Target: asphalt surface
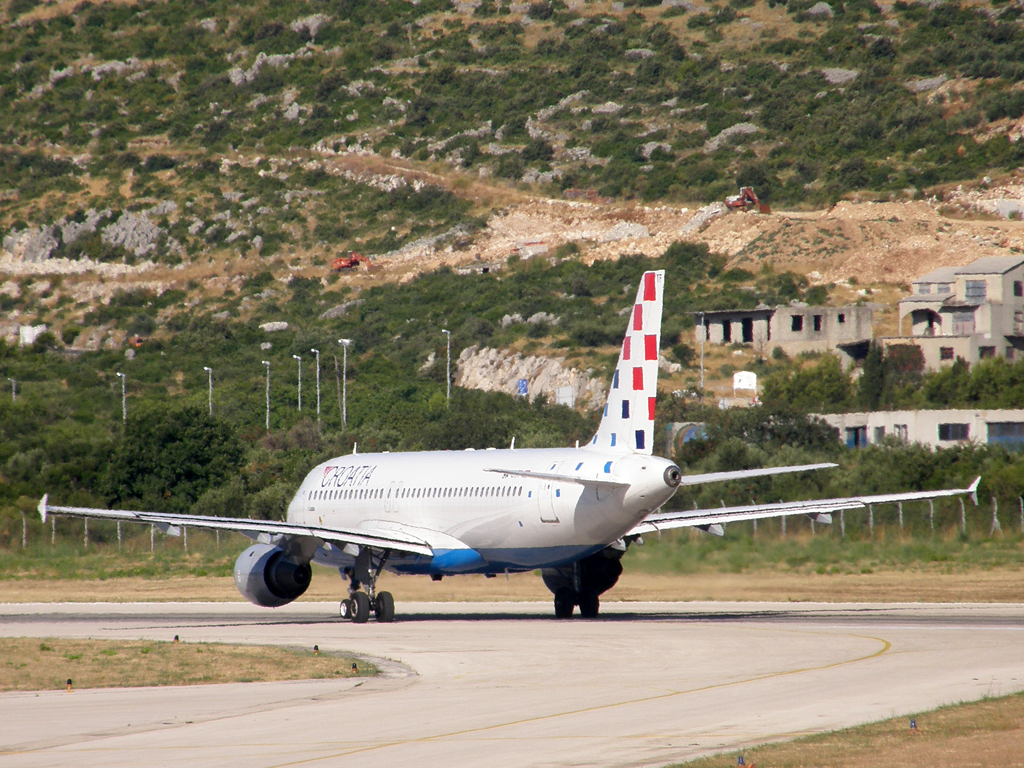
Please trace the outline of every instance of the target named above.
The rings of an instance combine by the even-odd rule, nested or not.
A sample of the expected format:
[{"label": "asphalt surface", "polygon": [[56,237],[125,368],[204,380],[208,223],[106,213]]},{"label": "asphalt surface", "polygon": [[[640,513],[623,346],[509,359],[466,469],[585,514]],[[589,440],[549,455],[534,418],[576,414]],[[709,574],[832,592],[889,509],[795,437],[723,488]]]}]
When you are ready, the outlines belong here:
[{"label": "asphalt surface", "polygon": [[823,731],[1024,689],[1024,605],[873,605],[642,603],[607,603],[599,620],[555,621],[549,604],[399,604],[396,623],[356,625],[336,619],[336,604],[300,603],[269,611],[242,604],[148,604],[0,604],[0,636],[140,639],[261,643],[350,652],[371,658],[385,671],[379,678],[163,688],[0,693],[0,766],[317,766],[660,766],[716,751],[735,753],[764,741]]}]

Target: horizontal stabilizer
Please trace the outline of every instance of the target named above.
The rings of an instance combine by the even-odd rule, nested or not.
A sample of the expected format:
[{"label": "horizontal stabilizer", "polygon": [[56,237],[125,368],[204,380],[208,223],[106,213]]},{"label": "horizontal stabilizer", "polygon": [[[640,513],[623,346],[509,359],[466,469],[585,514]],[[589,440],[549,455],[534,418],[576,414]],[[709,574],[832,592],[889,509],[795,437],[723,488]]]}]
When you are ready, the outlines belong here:
[{"label": "horizontal stabilizer", "polygon": [[498,473],[506,475],[571,483],[590,486],[613,488],[621,488],[628,487],[630,483],[609,479],[599,478],[550,472],[540,472],[528,470],[497,468],[485,468],[484,471]]},{"label": "horizontal stabilizer", "polygon": [[770,467],[755,469],[686,475],[682,476],[681,485],[693,485],[711,482],[718,482],[799,472],[838,467],[836,463],[819,463],[814,464],[778,467]]}]

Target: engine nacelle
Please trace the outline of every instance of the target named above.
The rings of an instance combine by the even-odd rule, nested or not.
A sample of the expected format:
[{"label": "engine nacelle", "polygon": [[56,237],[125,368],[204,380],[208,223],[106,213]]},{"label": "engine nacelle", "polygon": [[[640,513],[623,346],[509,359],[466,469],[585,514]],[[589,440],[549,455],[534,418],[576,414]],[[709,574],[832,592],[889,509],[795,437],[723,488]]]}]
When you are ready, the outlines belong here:
[{"label": "engine nacelle", "polygon": [[239,592],[251,602],[262,607],[278,607],[293,601],[302,595],[310,584],[312,572],[309,563],[297,562],[291,559],[286,551],[278,546],[267,544],[255,544],[240,554],[234,566],[234,579]]}]

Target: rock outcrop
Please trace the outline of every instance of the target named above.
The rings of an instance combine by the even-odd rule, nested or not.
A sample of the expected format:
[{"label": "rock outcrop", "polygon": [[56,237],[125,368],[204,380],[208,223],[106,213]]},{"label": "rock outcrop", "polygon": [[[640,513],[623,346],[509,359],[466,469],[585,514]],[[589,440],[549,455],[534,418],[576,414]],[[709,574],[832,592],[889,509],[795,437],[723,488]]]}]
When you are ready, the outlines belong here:
[{"label": "rock outcrop", "polygon": [[565,367],[565,359],[534,356],[526,356],[510,350],[483,348],[474,345],[463,350],[458,359],[455,382],[458,386],[488,391],[498,391],[513,395],[518,394],[518,381],[526,379],[528,396],[531,400],[542,394],[551,402],[555,401],[557,388],[573,387],[575,402],[593,408],[602,407],[604,400],[604,385],[591,377],[591,371],[581,371],[575,368]]}]

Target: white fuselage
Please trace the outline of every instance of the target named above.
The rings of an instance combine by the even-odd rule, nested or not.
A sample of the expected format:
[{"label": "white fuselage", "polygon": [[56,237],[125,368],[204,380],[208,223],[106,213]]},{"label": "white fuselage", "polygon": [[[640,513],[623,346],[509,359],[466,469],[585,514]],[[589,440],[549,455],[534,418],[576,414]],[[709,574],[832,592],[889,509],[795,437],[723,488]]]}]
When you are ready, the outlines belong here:
[{"label": "white fuselage", "polygon": [[[422,539],[434,549],[434,557],[391,556],[388,569],[408,573],[490,573],[563,565],[604,548],[666,502],[676,490],[665,481],[665,471],[674,465],[667,459],[639,453],[604,452],[586,448],[545,449],[386,453],[341,456],[319,465],[309,473],[288,508],[288,522],[342,529],[397,530]],[[319,548],[315,560],[323,564],[342,567],[350,563],[357,550],[326,545]],[[490,471],[494,469],[555,474],[599,482],[593,485]],[[629,486],[600,485],[600,481],[625,483]]]}]

